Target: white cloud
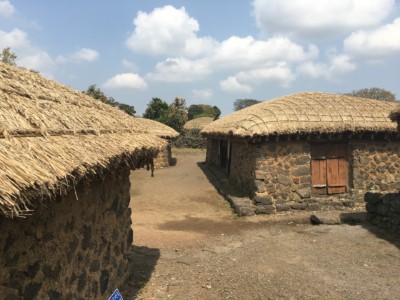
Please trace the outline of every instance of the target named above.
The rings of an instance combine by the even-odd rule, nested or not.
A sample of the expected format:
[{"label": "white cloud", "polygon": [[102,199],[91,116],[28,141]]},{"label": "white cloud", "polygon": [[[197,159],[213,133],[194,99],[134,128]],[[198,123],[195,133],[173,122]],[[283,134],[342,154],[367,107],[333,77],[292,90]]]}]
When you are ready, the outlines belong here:
[{"label": "white cloud", "polygon": [[124,67],[129,70],[134,71],[136,72],[138,69],[137,65],[134,63],[126,59],[123,59],[122,62],[121,62]]},{"label": "white cloud", "polygon": [[150,73],[146,76],[150,79],[159,81],[170,82],[190,82],[195,80],[202,79],[207,75],[211,73],[211,68],[210,70],[209,64],[206,59],[196,60],[192,60],[182,57],[180,58],[169,58],[164,61],[157,64],[155,69],[155,73]]},{"label": "white cloud", "polygon": [[252,92],[254,86],[267,83],[273,85],[281,87],[288,87],[292,81],[294,81],[296,77],[288,64],[284,62],[279,63],[274,65],[269,66],[246,71],[242,71],[233,76],[228,77],[227,79],[220,82],[220,88],[225,91],[230,92],[241,92],[248,93]]},{"label": "white cloud", "polygon": [[231,76],[224,80],[220,81],[220,87],[223,91],[231,93],[250,93],[253,91],[252,90],[251,86],[244,84],[240,83],[236,77],[232,76]]},{"label": "white cloud", "polygon": [[116,89],[119,88],[129,88],[134,89],[143,90],[147,89],[147,85],[146,81],[137,74],[133,73],[121,73],[123,74],[118,74],[111,78],[106,81],[103,85],[104,88]]},{"label": "white cloud", "polygon": [[79,61],[92,62],[98,59],[99,55],[99,53],[95,50],[88,48],[82,48],[77,51],[71,54],[71,58],[74,60]]},{"label": "white cloud", "polygon": [[355,63],[351,61],[351,58],[347,55],[332,55],[329,60],[329,63],[321,63],[307,62],[299,66],[298,71],[300,73],[317,79],[319,78],[323,78],[329,81],[339,81],[344,74],[354,71],[357,67]]},{"label": "white cloud", "polygon": [[244,83],[256,85],[268,82],[283,87],[288,87],[291,82],[296,78],[292,71],[289,65],[285,62],[281,62],[273,66],[265,67],[252,70],[239,72],[236,77],[239,81]]},{"label": "white cloud", "polygon": [[30,47],[30,43],[25,32],[15,27],[12,31],[8,32],[0,30],[0,48],[10,47],[13,51],[14,48],[23,48]]},{"label": "white cloud", "polygon": [[318,48],[314,45],[309,46],[308,52],[305,51],[302,46],[292,42],[287,38],[283,37],[274,37],[265,41],[261,40],[256,40],[250,36],[243,38],[233,36],[222,42],[216,49],[215,53],[212,58],[212,61],[219,65],[229,67],[227,68],[244,67],[248,68],[262,64],[281,61],[283,60],[292,62],[301,61],[312,59],[318,57]]},{"label": "white cloud", "polygon": [[369,31],[362,30],[352,33],[349,37],[345,39],[344,44],[344,49],[348,52],[361,55],[373,57],[379,57],[394,54],[400,55],[400,18],[396,18],[392,23],[382,26],[377,29]]},{"label": "white cloud", "polygon": [[331,63],[330,70],[335,74],[342,74],[350,72],[355,70],[356,68],[356,64],[350,60],[352,59],[347,55],[339,55],[337,56],[336,56],[331,59]]},{"label": "white cloud", "polygon": [[199,25],[196,19],[189,16],[184,7],[178,9],[169,5],[164,7],[158,8],[149,13],[139,11],[133,23],[135,27],[133,32],[126,41],[126,45],[131,49],[136,52],[155,55],[163,54],[173,56],[179,56],[183,55],[192,57],[207,53],[212,50],[216,42],[212,39],[208,37],[198,38],[196,34],[199,30]]},{"label": "white cloud", "polygon": [[192,93],[195,98],[202,99],[210,99],[213,95],[213,93],[211,89],[207,88],[208,89],[196,89],[192,90]]},{"label": "white cloud", "polygon": [[28,38],[27,33],[17,28],[16,28],[9,32],[0,30],[0,50],[6,47],[10,47],[12,52],[16,53],[17,57],[17,64],[21,66],[39,71],[44,75],[48,77],[52,77],[52,73],[55,66],[55,62],[47,52],[33,45]]},{"label": "white cloud", "polygon": [[56,59],[58,63],[62,64],[72,62],[92,62],[98,59],[100,55],[97,51],[89,48],[82,48],[72,53],[64,55],[59,55]]},{"label": "white cloud", "polygon": [[39,71],[44,75],[51,78],[53,77],[52,73],[56,64],[49,54],[44,51],[38,50],[36,51],[22,56],[18,60],[18,64],[27,68]]},{"label": "white cloud", "polygon": [[2,16],[9,17],[13,15],[15,11],[15,10],[14,6],[9,2],[11,1],[5,0],[0,0],[0,15]]},{"label": "white cloud", "polygon": [[335,35],[378,25],[393,11],[395,4],[395,0],[342,0],[338,1],[326,0],[254,0],[253,3],[254,14],[257,24],[262,31],[267,32],[277,32],[306,37],[324,37],[328,35]]}]

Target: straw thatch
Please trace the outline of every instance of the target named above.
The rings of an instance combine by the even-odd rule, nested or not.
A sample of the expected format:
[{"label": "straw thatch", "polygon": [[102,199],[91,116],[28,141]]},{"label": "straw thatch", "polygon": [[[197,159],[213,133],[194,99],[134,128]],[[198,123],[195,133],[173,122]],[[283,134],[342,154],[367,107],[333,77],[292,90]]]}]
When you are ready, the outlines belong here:
[{"label": "straw thatch", "polygon": [[214,121],[214,118],[210,117],[202,117],[194,119],[193,119],[186,122],[183,128],[185,129],[183,130],[190,130],[197,129],[201,130],[202,129],[207,125]]},{"label": "straw thatch", "polygon": [[33,198],[39,195],[50,196],[89,174],[99,172],[117,161],[123,161],[133,166],[143,157],[151,158],[162,148],[168,144],[157,136],[177,136],[176,132],[168,127],[153,121],[134,118],[123,112],[72,89],[44,78],[33,72],[0,63],[0,209],[5,215],[19,216],[28,212],[35,203],[31,203]]},{"label": "straw thatch", "polygon": [[157,121],[152,120],[144,118],[136,118],[135,121],[136,122],[140,124],[140,128],[146,132],[148,132],[154,135],[154,134],[160,137],[165,138],[175,138],[179,136],[178,132],[172,128],[164,124]]},{"label": "straw thatch", "polygon": [[241,137],[296,134],[353,132],[396,132],[396,124],[390,120],[389,115],[392,110],[396,108],[397,104],[389,102],[360,98],[337,94],[331,94],[312,92],[306,92],[289,95],[257,104],[231,114],[206,126],[201,133],[205,135],[231,135]]}]

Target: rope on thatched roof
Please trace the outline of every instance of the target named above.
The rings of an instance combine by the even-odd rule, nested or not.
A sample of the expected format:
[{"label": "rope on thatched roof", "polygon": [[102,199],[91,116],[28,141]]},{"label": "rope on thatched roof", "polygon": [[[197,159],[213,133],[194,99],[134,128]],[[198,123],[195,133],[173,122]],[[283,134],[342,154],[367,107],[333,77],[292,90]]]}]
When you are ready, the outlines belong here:
[{"label": "rope on thatched roof", "polygon": [[372,132],[395,132],[396,124],[389,119],[389,113],[398,105],[394,103],[354,97],[345,95],[310,92],[304,92],[290,95],[263,102],[238,111],[213,122],[201,130],[204,135],[231,135],[241,137],[246,137],[291,134],[326,133],[353,132],[367,131]]}]

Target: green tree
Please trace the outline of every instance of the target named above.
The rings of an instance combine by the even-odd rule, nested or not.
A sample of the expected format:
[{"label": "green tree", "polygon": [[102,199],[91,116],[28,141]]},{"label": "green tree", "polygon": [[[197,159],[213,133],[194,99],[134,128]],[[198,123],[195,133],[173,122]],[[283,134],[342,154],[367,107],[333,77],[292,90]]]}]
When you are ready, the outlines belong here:
[{"label": "green tree", "polygon": [[2,62],[7,64],[15,66],[16,64],[16,60],[17,56],[15,53],[11,52],[10,47],[8,47],[3,49],[1,55],[0,53],[0,58]]},{"label": "green tree", "polygon": [[196,116],[201,114],[203,113],[203,109],[200,105],[194,104],[192,105],[190,105],[188,109],[188,120],[192,120],[192,119],[196,118]]},{"label": "green tree", "polygon": [[97,100],[100,100],[101,102],[106,103],[108,99],[108,97],[100,90],[101,89],[96,87],[96,84],[93,84],[88,87],[88,88],[84,93],[88,95]]},{"label": "green tree", "polygon": [[152,119],[160,122],[173,128],[179,132],[183,131],[183,127],[187,120],[187,112],[186,103],[185,99],[176,97],[173,102],[169,105],[164,101],[159,98],[153,98],[148,105],[146,110],[142,117]]},{"label": "green tree", "polygon": [[190,120],[201,117],[211,117],[215,119],[216,119],[220,116],[221,112],[219,108],[217,106],[213,106],[204,104],[195,104],[188,107],[188,120]]},{"label": "green tree", "polygon": [[93,84],[89,86],[87,90],[82,93],[84,93],[90,96],[95,99],[100,101],[104,103],[117,108],[123,111],[132,116],[136,113],[134,106],[118,102],[112,97],[110,97],[106,95],[94,84]]},{"label": "green tree", "polygon": [[152,99],[148,105],[143,115],[144,118],[161,121],[159,120],[167,113],[168,109],[169,108],[167,103],[166,102],[159,98],[152,98]]},{"label": "green tree", "polygon": [[176,97],[174,100],[169,106],[167,111],[166,114],[164,114],[160,120],[163,123],[171,127],[177,131],[182,133],[184,124],[187,122],[187,112],[186,103],[185,99]]},{"label": "green tree", "polygon": [[366,88],[357,90],[353,90],[353,91],[349,93],[345,93],[345,95],[350,95],[350,96],[366,98],[379,100],[386,101],[396,101],[396,97],[395,94],[387,90],[380,88],[375,87],[371,88]]},{"label": "green tree", "polygon": [[135,116],[136,110],[135,112],[134,106],[131,106],[127,104],[121,103],[118,104],[118,109],[122,110],[123,111],[132,116]]},{"label": "green tree", "polygon": [[214,114],[215,112],[214,119],[215,120],[219,119],[220,115],[221,115],[221,111],[217,106],[213,106]]},{"label": "green tree", "polygon": [[234,111],[238,111],[247,107],[260,103],[261,101],[253,99],[238,99],[234,101]]}]

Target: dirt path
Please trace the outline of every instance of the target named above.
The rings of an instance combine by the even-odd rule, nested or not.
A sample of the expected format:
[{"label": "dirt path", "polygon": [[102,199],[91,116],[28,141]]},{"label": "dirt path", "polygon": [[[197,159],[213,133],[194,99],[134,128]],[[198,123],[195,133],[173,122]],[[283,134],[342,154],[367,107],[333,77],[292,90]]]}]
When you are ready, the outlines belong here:
[{"label": "dirt path", "polygon": [[132,201],[135,251],[133,257],[135,270],[130,282],[123,288],[124,298],[129,299],[138,293],[136,299],[398,299],[400,294],[400,239],[380,231],[363,222],[355,225],[311,226],[307,220],[311,212],[276,216],[261,216],[237,218],[211,185],[196,163],[204,161],[204,152],[192,151],[174,151],[178,161],[175,167],[156,171],[154,179],[145,171],[135,171],[132,175]]}]

